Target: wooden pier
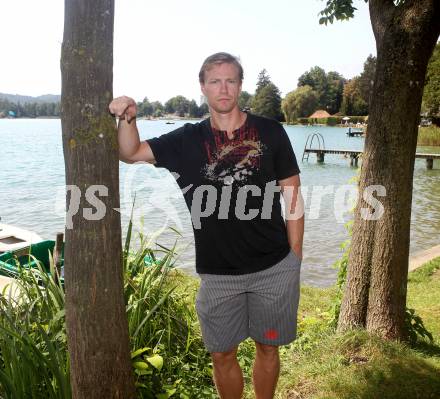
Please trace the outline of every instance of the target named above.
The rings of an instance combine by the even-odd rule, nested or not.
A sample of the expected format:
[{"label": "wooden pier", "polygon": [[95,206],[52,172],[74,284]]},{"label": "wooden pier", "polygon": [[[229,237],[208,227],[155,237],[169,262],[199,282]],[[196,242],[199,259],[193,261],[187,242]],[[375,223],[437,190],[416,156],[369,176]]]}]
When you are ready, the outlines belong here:
[{"label": "wooden pier", "polygon": [[[358,166],[358,159],[362,152],[363,151],[352,150],[334,149],[312,148],[304,148],[303,159],[306,158],[308,161],[308,154],[312,153],[316,154],[318,164],[319,163],[323,163],[324,161],[325,154],[338,154],[343,155],[350,158],[350,166]],[[425,159],[427,169],[433,169],[433,163],[434,159],[440,159],[440,154],[416,153],[415,157],[421,159]]]}]

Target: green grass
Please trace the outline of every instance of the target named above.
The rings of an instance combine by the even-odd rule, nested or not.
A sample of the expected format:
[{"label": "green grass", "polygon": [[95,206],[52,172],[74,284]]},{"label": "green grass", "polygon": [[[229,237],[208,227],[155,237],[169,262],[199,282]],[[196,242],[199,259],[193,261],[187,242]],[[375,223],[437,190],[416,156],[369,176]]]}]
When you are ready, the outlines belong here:
[{"label": "green grass", "polygon": [[440,146],[440,128],[434,125],[432,125],[428,127],[419,127],[418,140],[417,145],[430,146]]},{"label": "green grass", "polygon": [[414,308],[422,319],[426,328],[432,333],[434,340],[434,346],[427,343],[421,343],[417,345],[417,349],[424,352],[440,368],[440,257],[427,263],[409,274],[408,295],[407,303],[410,308]]},{"label": "green grass", "polygon": [[289,367],[290,373],[289,383],[278,397],[289,398],[301,398],[370,399],[435,398],[440,391],[439,369],[429,360],[402,344],[395,342],[388,342],[378,337],[369,334],[365,331],[359,330],[341,334],[329,335],[321,340],[318,346],[309,352],[299,353],[292,357]]},{"label": "green grass", "polygon": [[[328,315],[322,310],[327,308],[335,292],[334,288],[324,289],[302,286],[299,325],[300,336],[293,344],[281,348],[281,371],[275,399],[391,399],[436,398],[440,397],[440,258],[436,258],[410,274],[408,288],[408,307],[415,309],[417,314],[422,317],[425,327],[433,334],[434,342],[422,341],[411,347],[403,343],[384,340],[380,337],[369,334],[364,330],[356,330],[341,334],[333,333],[326,325]],[[245,399],[253,398],[252,386],[247,386]]]}]

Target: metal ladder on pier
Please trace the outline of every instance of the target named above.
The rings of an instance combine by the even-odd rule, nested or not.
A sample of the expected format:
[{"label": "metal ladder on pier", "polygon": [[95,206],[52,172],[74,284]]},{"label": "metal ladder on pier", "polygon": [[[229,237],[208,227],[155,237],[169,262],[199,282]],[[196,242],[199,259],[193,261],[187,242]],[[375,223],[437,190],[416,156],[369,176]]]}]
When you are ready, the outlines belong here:
[{"label": "metal ladder on pier", "polygon": [[302,162],[305,160],[309,161],[308,160],[310,154],[311,153],[306,151],[307,147],[308,145],[309,147],[307,148],[311,149],[314,139],[316,138],[318,142],[318,149],[321,150],[325,150],[325,142],[323,137],[322,134],[318,133],[312,133],[307,137],[302,157]]}]

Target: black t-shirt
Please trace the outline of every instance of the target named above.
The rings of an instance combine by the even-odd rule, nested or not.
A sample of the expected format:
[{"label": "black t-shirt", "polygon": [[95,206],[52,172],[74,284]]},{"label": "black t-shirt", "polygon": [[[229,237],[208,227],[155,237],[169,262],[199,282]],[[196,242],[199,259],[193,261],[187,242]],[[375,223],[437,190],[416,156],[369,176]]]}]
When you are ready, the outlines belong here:
[{"label": "black t-shirt", "polygon": [[289,139],[282,125],[277,121],[248,113],[245,123],[234,132],[234,139],[229,139],[225,131],[220,131],[211,127],[210,118],[194,124],[189,123],[169,133],[147,140],[156,159],[155,167],[164,167],[174,174],[177,182],[182,191],[192,219],[195,239],[196,259],[196,273],[202,273],[235,275],[256,272],[270,267],[285,257],[290,250],[284,218],[281,213],[280,192],[277,181],[301,173]]}]

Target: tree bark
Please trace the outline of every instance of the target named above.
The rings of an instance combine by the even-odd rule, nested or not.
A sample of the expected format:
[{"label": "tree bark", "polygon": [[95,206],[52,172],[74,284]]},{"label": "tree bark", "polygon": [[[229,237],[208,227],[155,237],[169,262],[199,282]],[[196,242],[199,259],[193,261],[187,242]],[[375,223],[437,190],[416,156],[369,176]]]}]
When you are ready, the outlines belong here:
[{"label": "tree bark", "polygon": [[[396,7],[392,0],[370,0],[370,15],[377,46],[377,65],[374,83],[359,186],[359,196],[357,204],[347,274],[347,280],[338,323],[338,332],[359,326],[386,338],[404,340],[406,336],[404,321],[406,303],[411,209],[414,165],[421,103],[427,65],[440,32],[440,2],[436,0],[408,0]],[[377,220],[365,220],[361,215],[361,208],[372,209],[363,198],[364,189],[371,185],[383,185],[386,190],[386,196],[378,197],[384,208],[383,216]]]},{"label": "tree bark", "polygon": [[[134,378],[131,366],[127,319],[123,293],[121,224],[119,215],[115,208],[119,210],[119,170],[116,126],[108,111],[108,106],[113,96],[112,91],[114,0],[65,0],[64,34],[61,54],[62,94],[61,98],[62,116],[63,148],[65,160],[66,184],[77,186],[76,190],[69,190],[66,199],[68,218],[80,190],[79,207],[66,227],[65,260],[66,316],[72,392],[74,398],[131,398],[135,396]],[[98,192],[92,185],[102,185]]]}]

